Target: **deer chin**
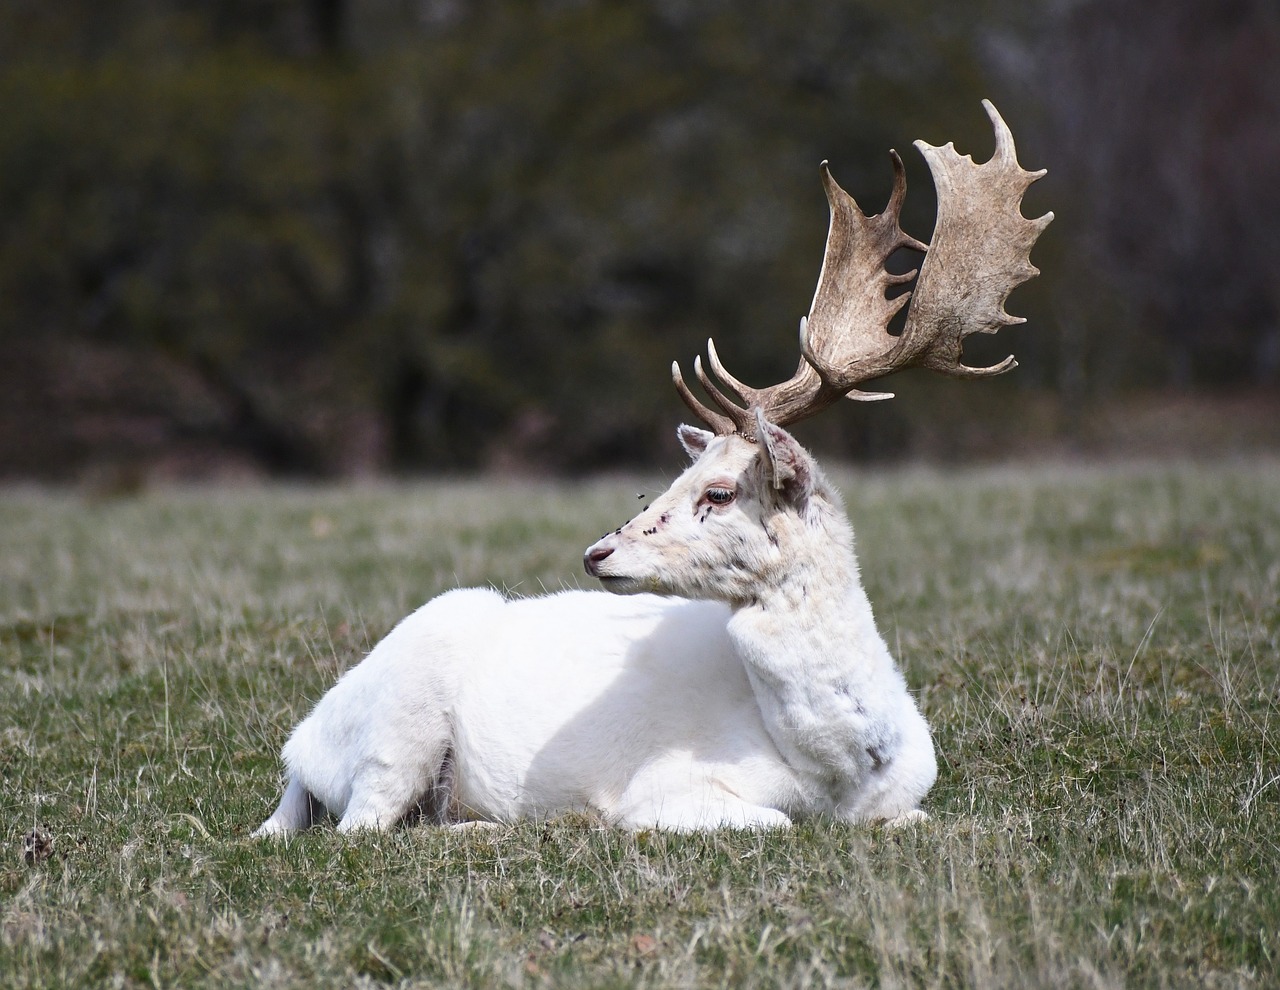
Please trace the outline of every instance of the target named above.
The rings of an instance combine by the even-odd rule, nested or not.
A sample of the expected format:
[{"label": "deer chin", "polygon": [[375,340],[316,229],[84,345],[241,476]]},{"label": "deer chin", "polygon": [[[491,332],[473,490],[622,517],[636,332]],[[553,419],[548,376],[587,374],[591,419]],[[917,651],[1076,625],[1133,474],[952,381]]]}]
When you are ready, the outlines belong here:
[{"label": "deer chin", "polygon": [[603,590],[618,595],[628,595],[648,593],[657,594],[671,594],[663,590],[656,578],[642,578],[626,575],[609,575],[601,574],[596,576]]}]

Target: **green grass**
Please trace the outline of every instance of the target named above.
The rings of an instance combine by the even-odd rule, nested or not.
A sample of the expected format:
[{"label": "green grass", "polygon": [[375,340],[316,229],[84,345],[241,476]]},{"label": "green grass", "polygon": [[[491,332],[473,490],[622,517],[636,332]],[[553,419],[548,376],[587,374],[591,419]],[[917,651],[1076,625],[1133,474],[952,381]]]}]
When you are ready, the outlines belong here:
[{"label": "green grass", "polygon": [[[580,550],[663,484],[618,478],[585,485],[470,483],[158,492],[115,502],[23,489],[0,495],[0,975],[6,986],[880,986],[1268,986],[1280,973],[1280,464],[1257,462],[1209,467],[1049,468],[843,474],[866,583],[881,623],[934,727],[942,765],[925,824],[896,831],[810,821],[786,833],[623,834],[577,818],[467,834],[423,827],[349,840],[324,827],[282,844],[247,839],[278,798],[277,752],[288,732],[329,684],[413,606],[450,586],[491,583],[524,594],[580,584]],[[53,839],[52,856],[24,860],[24,838],[33,828]]]}]

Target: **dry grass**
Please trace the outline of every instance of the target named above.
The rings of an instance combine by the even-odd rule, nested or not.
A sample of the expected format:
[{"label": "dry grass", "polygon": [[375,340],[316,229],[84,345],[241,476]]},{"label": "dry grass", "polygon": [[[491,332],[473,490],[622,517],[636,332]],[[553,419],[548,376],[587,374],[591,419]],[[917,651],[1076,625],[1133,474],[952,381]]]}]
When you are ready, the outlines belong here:
[{"label": "dry grass", "polygon": [[870,596],[936,730],[943,765],[927,824],[896,832],[809,822],[786,834],[624,835],[576,818],[465,836],[426,827],[349,840],[323,828],[283,845],[246,840],[277,797],[276,753],[288,730],[331,681],[416,603],[450,586],[489,582],[527,594],[577,583],[579,551],[663,484],[615,479],[587,485],[461,483],[363,488],[169,491],[108,503],[37,490],[0,495],[0,798],[7,852],[0,861],[0,969],[9,985],[180,986],[1267,986],[1278,979],[1280,831],[1280,465],[1278,464],[843,475]]}]

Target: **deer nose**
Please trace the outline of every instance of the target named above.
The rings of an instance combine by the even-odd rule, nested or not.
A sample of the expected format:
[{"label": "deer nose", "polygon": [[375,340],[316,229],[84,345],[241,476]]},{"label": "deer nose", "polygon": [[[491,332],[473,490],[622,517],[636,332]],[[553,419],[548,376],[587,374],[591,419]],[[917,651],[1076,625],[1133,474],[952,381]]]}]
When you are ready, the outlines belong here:
[{"label": "deer nose", "polygon": [[588,549],[584,555],[584,567],[587,573],[592,576],[598,576],[598,565],[604,560],[610,556],[614,551],[614,547],[597,545]]}]

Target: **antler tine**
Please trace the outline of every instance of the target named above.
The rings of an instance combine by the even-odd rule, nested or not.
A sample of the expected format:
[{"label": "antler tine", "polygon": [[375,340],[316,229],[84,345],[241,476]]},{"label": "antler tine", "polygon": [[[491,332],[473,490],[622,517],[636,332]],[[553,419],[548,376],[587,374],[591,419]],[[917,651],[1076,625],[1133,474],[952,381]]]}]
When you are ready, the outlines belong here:
[{"label": "antler tine", "polygon": [[[764,389],[758,389],[745,385],[725,369],[712,342],[708,340],[708,356],[715,379],[706,373],[700,357],[694,357],[694,372],[704,391],[722,412],[713,411],[695,397],[685,382],[677,364],[673,363],[673,380],[681,397],[691,411],[718,434],[736,433],[748,439],[755,440],[756,409],[764,410],[771,422],[784,426],[812,414],[810,406],[818,401],[824,407],[841,398],[840,393],[830,390],[811,366],[802,359],[795,375],[789,381]],[[721,391],[721,384],[735,395],[741,404],[736,403]]]},{"label": "antler tine", "polygon": [[719,381],[726,386],[744,406],[749,407],[758,402],[760,390],[747,386],[726,370],[720,360],[713,341],[710,337],[707,341],[707,353],[712,372]]},{"label": "antler tine", "polygon": [[671,367],[673,382],[680,397],[694,414],[698,418],[715,433],[722,435],[734,432],[736,428],[734,421],[725,416],[708,409],[692,392],[683,378],[678,362],[673,361]]},{"label": "antler tine", "polygon": [[747,411],[736,405],[727,397],[720,390],[716,383],[705,373],[700,356],[696,356],[693,365],[695,374],[703,388],[713,401],[737,426],[740,433],[748,418]]},{"label": "antler tine", "polygon": [[692,412],[718,434],[737,433],[754,440],[753,430],[755,401],[758,391],[743,384],[727,372],[720,363],[710,339],[708,349],[714,371],[743,404],[738,405],[721,391],[720,385],[707,374],[700,356],[696,356],[693,363],[694,374],[705,392],[722,412],[716,412],[697,399],[685,382],[677,362],[672,365],[673,380],[678,392]]},{"label": "antler tine", "polygon": [[[814,353],[810,345],[807,331],[808,325],[808,317],[802,317],[800,323],[799,341],[802,358],[802,371],[806,365],[813,369],[822,379],[824,383],[828,382],[828,375],[833,375],[833,369],[826,368],[827,375],[817,370],[823,363],[822,359]],[[841,392],[838,385],[828,384],[828,388],[848,399],[858,401],[876,401],[895,397],[893,392],[870,392],[854,388]],[[904,276],[890,276],[895,282],[908,281],[916,274],[912,271]],[[826,405],[814,409],[815,413]],[[903,301],[909,294],[905,293]]]},{"label": "antler tine", "polygon": [[[894,173],[893,185],[884,215],[892,217],[895,223],[900,216],[902,207],[905,201],[906,187],[905,167],[901,158],[894,148],[889,152]],[[912,237],[904,232],[899,231],[905,242],[904,246],[923,252],[927,250],[927,245]],[[905,281],[910,279],[914,273],[909,273],[900,277]]]},{"label": "antler tine", "polygon": [[[983,98],[982,105],[993,127],[996,143],[993,158],[1017,167],[1016,149],[1011,130],[991,101]],[[1033,171],[1024,171],[1028,186],[1048,173],[1046,168]]]}]

